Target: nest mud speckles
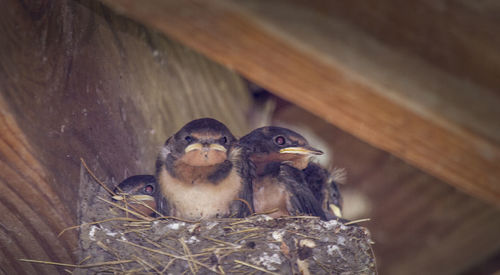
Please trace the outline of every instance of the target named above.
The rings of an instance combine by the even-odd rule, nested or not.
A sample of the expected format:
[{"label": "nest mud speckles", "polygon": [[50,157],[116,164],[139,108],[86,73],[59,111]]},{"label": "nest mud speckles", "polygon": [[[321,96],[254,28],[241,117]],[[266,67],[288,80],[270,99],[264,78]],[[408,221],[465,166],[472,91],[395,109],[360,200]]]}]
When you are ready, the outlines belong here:
[{"label": "nest mud speckles", "polygon": [[337,221],[325,222],[313,217],[291,217],[272,219],[264,215],[257,215],[244,219],[216,219],[193,222],[170,219],[145,220],[134,216],[98,198],[109,198],[109,194],[86,175],[82,175],[81,196],[80,229],[81,264],[85,268],[77,268],[72,271],[76,274],[114,273],[123,274],[293,274],[375,274],[375,263],[370,244],[370,239],[367,229],[356,225],[347,226]]},{"label": "nest mud speckles", "polygon": [[131,260],[131,262],[107,266],[95,267],[79,271],[84,273],[107,272],[125,273],[129,272],[148,273],[180,274],[184,272],[200,274],[221,273],[257,273],[266,272],[284,274],[298,273],[301,267],[307,266],[309,274],[340,274],[344,273],[363,274],[374,273],[374,265],[367,233],[363,228],[355,226],[344,226],[339,223],[330,230],[325,229],[331,226],[332,222],[327,223],[308,217],[291,217],[271,221],[261,216],[253,216],[246,219],[223,219],[204,221],[197,223],[188,223],[170,219],[151,221],[111,221],[96,225],[83,226],[80,233],[89,237],[85,239],[84,253],[92,257],[85,263]]}]

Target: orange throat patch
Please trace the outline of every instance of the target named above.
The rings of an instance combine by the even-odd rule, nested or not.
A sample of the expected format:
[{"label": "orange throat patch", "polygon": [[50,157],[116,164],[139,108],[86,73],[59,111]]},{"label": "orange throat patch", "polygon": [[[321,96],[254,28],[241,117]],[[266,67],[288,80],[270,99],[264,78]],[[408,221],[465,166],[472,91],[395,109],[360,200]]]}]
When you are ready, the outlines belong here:
[{"label": "orange throat patch", "polygon": [[174,166],[175,174],[176,178],[177,178],[183,182],[193,184],[197,184],[197,182],[205,182],[209,175],[213,174],[218,168],[217,164],[209,166],[193,166],[186,163],[180,160],[175,162]]},{"label": "orange throat patch", "polygon": [[257,174],[262,174],[267,164],[274,162],[286,163],[297,169],[302,170],[306,168],[308,164],[310,157],[309,155],[296,154],[284,153],[272,152],[274,153],[259,153],[250,155],[250,159],[255,165]]},{"label": "orange throat patch", "polygon": [[179,160],[180,161],[188,165],[198,167],[209,166],[213,166],[221,163],[227,159],[227,155],[226,152],[215,150],[194,150],[184,154]]}]

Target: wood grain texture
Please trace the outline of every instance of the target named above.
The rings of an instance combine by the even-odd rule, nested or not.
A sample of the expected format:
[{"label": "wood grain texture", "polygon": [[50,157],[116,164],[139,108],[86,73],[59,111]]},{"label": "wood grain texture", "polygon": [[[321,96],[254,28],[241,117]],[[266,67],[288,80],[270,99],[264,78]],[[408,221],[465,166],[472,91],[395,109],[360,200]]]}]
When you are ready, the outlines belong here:
[{"label": "wood grain texture", "polygon": [[0,160],[0,184],[2,191],[0,195],[1,222],[3,231],[2,246],[9,255],[2,259],[6,267],[15,267],[24,266],[18,270],[27,274],[35,274],[39,271],[43,273],[53,273],[58,271],[54,267],[44,266],[39,269],[17,262],[18,258],[27,257],[50,259],[61,262],[65,262],[76,259],[72,256],[73,249],[76,242],[75,234],[69,234],[59,239],[56,235],[65,228],[74,224],[68,205],[64,204],[56,191],[57,186],[51,186],[50,178],[43,164],[37,159],[36,152],[18,126],[13,116],[9,112],[4,100],[0,98],[0,107],[1,111],[0,118]]},{"label": "wood grain texture", "polygon": [[320,0],[308,1],[298,0],[294,3],[299,3],[307,9],[313,9],[321,14],[345,20],[394,48],[400,49],[406,52],[418,55],[427,61],[463,79],[481,84],[499,95],[500,79],[498,69],[500,65],[500,38],[497,34],[500,23],[499,13],[500,5],[498,1],[473,1],[461,0],[455,1],[437,0],[420,0],[408,2],[389,0],[367,2],[360,0],[350,1],[332,0]]},{"label": "wood grain texture", "polygon": [[[307,9],[292,4],[288,1],[257,1],[241,1],[240,5],[260,22],[262,26],[276,35],[327,63],[339,68],[357,81],[373,87],[374,91],[427,119],[431,119],[447,127],[457,127],[467,129],[483,138],[500,142],[500,121],[491,118],[500,117],[500,111],[497,107],[500,103],[500,98],[495,89],[485,89],[467,79],[455,76],[438,69],[436,64],[428,62],[422,58],[382,43],[378,37],[366,35],[362,29],[355,28],[334,16],[327,17],[312,8]],[[437,43],[433,46],[439,48],[441,44]],[[497,52],[491,52],[493,57]]]},{"label": "wood grain texture", "polygon": [[[347,184],[339,186],[344,198],[344,207],[346,218],[371,218],[371,221],[362,224],[370,229],[375,243],[373,247],[377,258],[377,266],[380,274],[459,274],[468,271],[472,274],[477,274],[478,268],[483,261],[500,253],[500,241],[498,237],[500,230],[500,212],[497,208],[465,194],[393,156],[367,144],[297,107],[287,106],[279,109],[274,117],[273,123],[290,127],[302,133],[312,133],[321,138],[329,147],[319,149],[329,152],[333,159],[333,165],[340,168],[345,168],[347,173]],[[352,210],[365,204],[365,210],[355,214]],[[490,265],[490,271],[500,269],[500,262]]]},{"label": "wood grain texture", "polygon": [[[487,136],[439,112],[439,108],[414,105],[415,101],[408,100],[404,101],[384,92],[385,87],[375,79],[360,79],[358,74],[348,70],[341,62],[331,63],[294,40],[281,36],[279,26],[269,24],[242,7],[227,1],[210,2],[200,1],[164,1],[154,0],[137,2],[129,0],[106,0],[105,3],[117,11],[170,35],[215,60],[235,69],[245,76],[282,97],[310,111],[342,129],[377,147],[387,151],[464,191],[495,205],[500,205],[500,151],[496,136]],[[484,106],[490,106],[490,98],[498,101],[496,97],[486,97]],[[490,116],[488,125],[497,125],[497,120]],[[436,69],[432,67],[421,67],[425,69]],[[376,68],[384,72],[383,67]],[[311,27],[309,31],[317,31]],[[431,83],[439,83],[438,79]]]},{"label": "wood grain texture", "polygon": [[18,258],[26,258],[75,263],[79,256],[75,231],[69,231],[57,239],[57,234],[66,227],[78,224],[79,195],[80,157],[85,160],[98,177],[118,182],[133,174],[152,173],[158,149],[168,136],[192,119],[207,116],[222,120],[238,136],[247,132],[246,113],[253,102],[244,84],[238,75],[167,38],[140,25],[117,15],[96,1],[49,1],[29,2],[8,0],[0,13],[0,138],[0,269],[8,274],[55,274],[63,269],[18,262]]}]

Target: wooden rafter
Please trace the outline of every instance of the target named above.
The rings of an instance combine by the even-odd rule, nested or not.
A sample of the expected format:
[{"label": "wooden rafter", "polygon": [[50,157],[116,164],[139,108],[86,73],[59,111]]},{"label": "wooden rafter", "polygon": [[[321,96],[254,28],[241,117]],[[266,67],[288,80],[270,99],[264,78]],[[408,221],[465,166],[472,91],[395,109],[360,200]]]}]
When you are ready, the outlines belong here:
[{"label": "wooden rafter", "polygon": [[[474,86],[470,92],[465,88],[460,94],[464,100],[475,98],[473,92],[480,90],[484,98],[477,100],[481,106],[463,110],[460,105],[451,111],[440,105],[430,106],[424,101],[413,98],[403,90],[405,86],[397,85],[391,87],[396,93],[389,93],[382,74],[360,76],[351,66],[312,47],[308,47],[307,41],[301,41],[299,36],[280,35],[281,24],[265,20],[240,5],[226,1],[163,1],[104,0],[106,4],[123,14],[161,31],[217,61],[236,70],[248,78],[317,115],[346,131],[375,146],[391,153],[466,192],[491,203],[500,205],[500,148],[494,127],[498,124],[491,116],[487,122],[480,119],[499,112],[491,107],[498,101],[497,97]],[[442,74],[448,78],[440,83],[439,79],[431,79],[438,70],[428,65],[415,62],[421,75],[416,79],[408,75],[409,87],[415,94],[428,92],[424,84],[430,82],[440,84],[435,93],[428,93],[436,101],[454,99],[453,90],[457,85],[452,76]],[[412,59],[396,59],[402,54],[396,49],[381,51],[387,55],[386,59],[403,61]],[[303,21],[304,28],[321,32],[322,26],[309,26]],[[479,127],[472,121],[460,120],[469,115],[475,118]],[[384,66],[379,64],[372,71],[385,71]],[[363,42],[363,34],[359,34],[359,40]],[[392,70],[389,77],[397,76]],[[381,54],[380,50],[369,54]],[[459,112],[458,116],[449,115]],[[403,70],[404,66],[396,68]]]}]

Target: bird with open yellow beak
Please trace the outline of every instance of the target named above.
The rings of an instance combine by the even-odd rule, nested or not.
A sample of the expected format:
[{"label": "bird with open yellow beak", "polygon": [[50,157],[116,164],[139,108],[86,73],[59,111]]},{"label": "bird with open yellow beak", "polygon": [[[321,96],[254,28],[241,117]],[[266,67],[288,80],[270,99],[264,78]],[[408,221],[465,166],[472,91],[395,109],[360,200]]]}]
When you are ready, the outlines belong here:
[{"label": "bird with open yellow beak", "polygon": [[255,166],[257,175],[253,182],[253,200],[255,212],[268,212],[274,209],[270,216],[275,217],[304,214],[316,216],[326,220],[326,216],[321,206],[321,202],[317,199],[309,187],[302,170],[306,168],[313,156],[323,154],[323,152],[309,145],[306,139],[298,133],[282,127],[269,126],[256,129],[239,140],[240,145],[244,148],[245,155]]},{"label": "bird with open yellow beak", "polygon": [[203,118],[189,122],[166,141],[159,154],[156,165],[156,177],[165,200],[161,202],[160,209],[163,214],[195,220],[219,217],[243,217],[249,215],[252,211],[251,179],[248,160],[244,159],[241,154],[241,149],[237,144],[236,139],[224,124],[214,119],[208,118]]},{"label": "bird with open yellow beak", "polygon": [[117,201],[125,201],[132,210],[146,216],[154,216],[157,209],[157,203],[159,192],[155,177],[151,175],[135,175],[123,180],[114,190],[115,195],[112,198]]}]

